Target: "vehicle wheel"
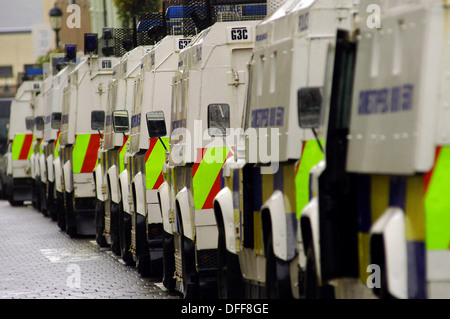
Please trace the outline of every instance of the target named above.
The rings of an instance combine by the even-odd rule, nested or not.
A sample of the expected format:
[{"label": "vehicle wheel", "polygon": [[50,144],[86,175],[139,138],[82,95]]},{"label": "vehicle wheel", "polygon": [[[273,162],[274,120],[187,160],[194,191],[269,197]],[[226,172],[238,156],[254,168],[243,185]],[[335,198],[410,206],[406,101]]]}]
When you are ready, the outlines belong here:
[{"label": "vehicle wheel", "polygon": [[8,200],[11,206],[17,207],[18,206],[22,206],[25,204],[23,203],[25,202],[21,201]]},{"label": "vehicle wheel", "polygon": [[147,255],[140,255],[142,256],[136,255],[136,266],[137,270],[141,277],[145,278],[150,277],[151,273],[150,272],[150,257]]},{"label": "vehicle wheel", "polygon": [[290,280],[290,274],[289,263],[282,260],[277,259],[274,253],[273,246],[273,239],[272,234],[269,234],[266,247],[267,248],[266,259],[266,291],[268,299],[292,299],[292,296]]},{"label": "vehicle wheel", "polygon": [[65,205],[65,222],[66,226],[65,229],[66,233],[72,238],[76,236],[77,234],[77,228],[73,221],[74,217],[73,197],[73,193],[65,193],[65,201],[64,199]]},{"label": "vehicle wheel", "polygon": [[136,266],[139,273],[141,277],[149,277],[151,274],[151,270],[149,250],[147,234],[147,218],[137,213],[135,206],[133,209],[135,213],[133,217],[135,222],[135,230],[136,260]]},{"label": "vehicle wheel", "polygon": [[[190,240],[184,236],[184,232],[182,223],[180,223],[180,237],[182,250],[181,255],[182,264],[183,292],[183,299],[199,299],[198,277],[195,269],[195,250],[194,243]],[[177,219],[181,221],[181,218]]]},{"label": "vehicle wheel", "polygon": [[171,293],[175,291],[175,287],[176,281],[174,277],[175,269],[174,246],[174,239],[172,234],[167,233],[163,230],[163,277],[162,281],[165,288]]},{"label": "vehicle wheel", "polygon": [[35,179],[34,181],[32,193],[32,206],[39,212],[41,212],[41,208],[40,191],[40,180]]},{"label": "vehicle wheel", "polygon": [[55,203],[56,207],[55,206],[57,218],[57,224],[61,231],[65,231],[66,228],[65,215],[64,201],[63,194],[59,192],[56,192],[56,199]]},{"label": "vehicle wheel", "polygon": [[0,175],[0,199],[7,199],[6,192],[3,181]]},{"label": "vehicle wheel", "polygon": [[110,212],[111,227],[110,231],[111,241],[111,249],[113,253],[117,256],[121,256],[121,243],[119,233],[119,216],[120,204],[115,203],[111,201]]},{"label": "vehicle wheel", "polygon": [[96,241],[99,246],[100,247],[104,248],[105,247],[109,247],[106,240],[105,236],[103,235],[104,231],[105,221],[104,216],[105,218],[104,208],[105,210],[104,202],[101,201],[97,199],[95,199],[95,213],[96,235]]},{"label": "vehicle wheel", "polygon": [[334,288],[330,285],[318,286],[317,273],[313,244],[309,244],[307,249],[306,256],[306,268],[304,276],[304,293],[305,299],[334,299]]},{"label": "vehicle wheel", "polygon": [[182,276],[183,280],[183,290],[182,294],[184,299],[198,299],[199,297],[198,286],[196,283],[197,277],[196,275],[192,273],[188,273],[188,272],[185,266],[185,259],[183,256],[183,272]]},{"label": "vehicle wheel", "polygon": [[53,221],[57,221],[57,208],[55,195],[54,184],[53,182],[48,182],[47,185],[46,195],[47,207],[49,214],[52,220]]},{"label": "vehicle wheel", "polygon": [[244,287],[242,275],[237,255],[228,252],[226,248],[225,233],[223,226],[219,227],[218,245],[218,249],[217,253],[218,257],[218,297],[221,299],[240,299],[244,298]]},{"label": "vehicle wheel", "polygon": [[128,213],[124,212],[122,202],[119,205],[119,236],[121,243],[121,253],[122,259],[126,265],[131,266],[135,266],[135,262],[133,259],[132,253],[130,252],[131,240],[131,228],[132,226],[131,221],[131,217]]},{"label": "vehicle wheel", "polygon": [[41,211],[45,217],[49,217],[50,216],[48,212],[46,192],[47,184],[45,183],[44,185],[41,181],[40,185],[40,189],[38,190],[40,193],[39,197],[40,203]]}]

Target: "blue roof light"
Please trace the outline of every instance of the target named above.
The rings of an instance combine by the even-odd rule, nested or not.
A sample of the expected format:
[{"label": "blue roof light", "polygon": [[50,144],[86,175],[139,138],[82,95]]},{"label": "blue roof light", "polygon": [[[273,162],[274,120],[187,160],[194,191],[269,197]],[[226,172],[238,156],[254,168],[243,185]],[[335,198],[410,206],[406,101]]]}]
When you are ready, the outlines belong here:
[{"label": "blue roof light", "polygon": [[178,18],[182,18],[183,16],[183,7],[181,6],[171,6],[167,9],[166,13],[166,17],[167,19]]},{"label": "blue roof light", "polygon": [[97,51],[98,43],[98,38],[97,34],[89,33],[91,34],[85,34],[84,40],[85,52],[90,53],[95,52]]},{"label": "blue roof light", "polygon": [[27,68],[25,73],[27,74],[25,75],[42,75],[43,73],[43,69],[41,68]]},{"label": "blue roof light", "polygon": [[242,7],[242,14],[245,16],[264,15],[266,15],[266,5],[247,5]]},{"label": "blue roof light", "polygon": [[76,45],[67,45],[66,48],[66,52],[65,56],[67,60],[71,61],[75,59],[76,57]]},{"label": "blue roof light", "polygon": [[182,18],[184,17],[184,13],[188,14],[194,11],[195,10],[200,10],[204,12],[206,12],[206,6],[204,5],[191,5],[187,6],[171,6],[167,9],[166,14],[166,19]]}]

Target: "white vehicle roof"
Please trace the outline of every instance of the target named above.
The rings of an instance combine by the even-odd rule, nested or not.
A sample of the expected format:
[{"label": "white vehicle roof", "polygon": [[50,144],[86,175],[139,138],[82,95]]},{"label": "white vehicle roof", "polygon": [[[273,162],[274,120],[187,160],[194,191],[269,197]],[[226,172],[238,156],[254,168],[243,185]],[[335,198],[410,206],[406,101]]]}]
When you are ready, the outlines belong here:
[{"label": "white vehicle roof", "polygon": [[130,125],[131,129],[130,138],[130,152],[135,153],[149,148],[149,139],[146,121],[146,114],[151,111],[164,111],[167,128],[170,124],[170,113],[172,88],[171,86],[173,77],[178,68],[178,54],[183,47],[187,44],[189,40],[181,36],[167,36],[156,44],[154,48],[143,56],[141,62],[141,74],[136,78],[135,85],[135,94],[138,98],[134,100]]},{"label": "white vehicle roof", "polygon": [[80,134],[97,134],[98,132],[91,129],[90,115],[92,110],[106,110],[106,103],[107,97],[106,84],[112,77],[113,72],[112,67],[115,58],[98,58],[96,55],[91,57],[87,57],[81,61],[69,75],[69,84],[66,88],[64,93],[66,96],[62,110],[61,133],[61,145],[72,144],[75,142],[75,135]]},{"label": "white vehicle roof", "polygon": [[57,130],[51,128],[51,116],[52,112],[62,112],[63,94],[64,89],[68,84],[68,76],[74,66],[68,65],[61,70],[54,76],[52,78],[52,88],[48,91],[45,108],[45,120],[44,137],[44,141],[56,140],[57,136]]},{"label": "white vehicle roof", "polygon": [[35,122],[32,132],[37,139],[41,139],[43,136],[43,131],[37,129],[37,125],[36,124],[38,119],[36,118],[45,116],[44,115],[45,110],[45,106],[47,99],[47,95],[51,88],[51,84],[52,80],[51,76],[46,77],[42,82],[41,89],[41,93],[36,96],[34,105],[33,110],[33,115]]},{"label": "white vehicle roof", "polygon": [[[185,142],[183,148],[183,163],[194,162],[199,148],[233,145],[234,140],[225,127],[232,128],[240,127],[247,80],[246,66],[251,56],[255,37],[255,27],[260,21],[240,21],[236,22],[219,22],[201,32],[192,40],[191,44],[179,53],[179,71],[173,80],[171,125],[171,151],[174,155],[179,150],[173,150],[172,145],[177,145],[182,135]],[[228,124],[224,123],[223,130],[218,136],[216,127],[216,133],[212,134],[208,129],[208,118],[220,111],[223,119],[228,118]],[[227,141],[226,137],[230,137],[231,141]],[[218,120],[213,122],[221,125]]]},{"label": "white vehicle roof", "polygon": [[114,133],[112,122],[112,112],[115,110],[127,110],[130,116],[134,101],[134,81],[136,76],[140,74],[141,58],[154,46],[138,46],[124,55],[119,62],[113,68],[113,78],[108,84],[108,92],[104,136],[104,149],[112,149],[123,145],[123,135]]},{"label": "white vehicle roof", "polygon": [[16,94],[15,100],[11,102],[10,120],[10,124],[8,134],[8,140],[13,141],[15,134],[31,134],[31,132],[26,130],[25,118],[29,116],[33,116],[33,106],[35,102],[36,93],[41,90],[42,81],[24,81],[19,87]]},{"label": "white vehicle roof", "polygon": [[[246,161],[250,163],[257,163],[280,162],[300,159],[302,142],[314,138],[311,129],[301,129],[298,120],[298,90],[321,90],[324,84],[328,49],[330,44],[334,43],[338,28],[346,30],[353,30],[356,8],[353,0],[334,1],[328,0],[288,0],[256,27],[256,39],[255,48],[251,64],[251,86],[248,91],[249,97],[245,112],[245,130],[251,129],[246,136]],[[256,150],[256,144],[252,138],[260,140],[265,139]]]}]

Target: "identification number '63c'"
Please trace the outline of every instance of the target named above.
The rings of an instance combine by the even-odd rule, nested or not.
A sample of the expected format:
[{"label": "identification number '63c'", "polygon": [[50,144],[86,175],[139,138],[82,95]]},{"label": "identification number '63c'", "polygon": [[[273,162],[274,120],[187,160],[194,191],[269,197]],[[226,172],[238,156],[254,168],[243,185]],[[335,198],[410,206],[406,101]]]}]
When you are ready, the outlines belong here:
[{"label": "identification number '63c'", "polygon": [[246,27],[230,27],[232,28],[228,28],[228,42],[246,42],[251,40],[250,28]]},{"label": "identification number '63c'", "polygon": [[191,41],[191,39],[178,39],[178,49],[181,50],[188,46]]}]

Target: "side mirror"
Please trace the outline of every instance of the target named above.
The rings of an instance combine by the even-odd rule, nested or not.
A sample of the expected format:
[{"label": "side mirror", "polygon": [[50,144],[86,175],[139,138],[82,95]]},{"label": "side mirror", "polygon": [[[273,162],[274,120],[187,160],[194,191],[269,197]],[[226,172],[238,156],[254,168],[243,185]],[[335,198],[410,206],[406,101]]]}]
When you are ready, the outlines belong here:
[{"label": "side mirror", "polygon": [[35,118],[35,120],[36,130],[41,131],[45,130],[44,129],[45,123],[44,116],[39,116]]},{"label": "side mirror", "polygon": [[318,128],[320,124],[321,119],[322,101],[322,87],[311,87],[309,88],[300,88],[297,93],[298,101],[298,116],[299,124],[301,128]]},{"label": "side mirror", "polygon": [[27,130],[28,130],[32,131],[34,126],[34,118],[31,116],[29,116],[25,118],[26,131]]},{"label": "side mirror", "polygon": [[51,115],[51,128],[53,129],[60,130],[61,124],[61,112],[53,112]]},{"label": "side mirror", "polygon": [[112,115],[113,119],[113,129],[115,133],[124,133],[129,131],[129,122],[128,111],[126,110],[115,110],[117,111],[113,111]]},{"label": "side mirror", "polygon": [[105,117],[105,111],[101,110],[96,110],[91,112],[91,129],[93,130],[100,131],[104,129]]},{"label": "side mirror", "polygon": [[77,51],[77,47],[76,44],[66,44],[65,49],[65,57],[66,61],[73,62],[75,62],[76,58]]},{"label": "side mirror", "polygon": [[146,114],[146,118],[148,131],[150,138],[157,138],[162,137],[167,135],[164,112],[162,111],[152,111],[154,112],[149,112]]}]

